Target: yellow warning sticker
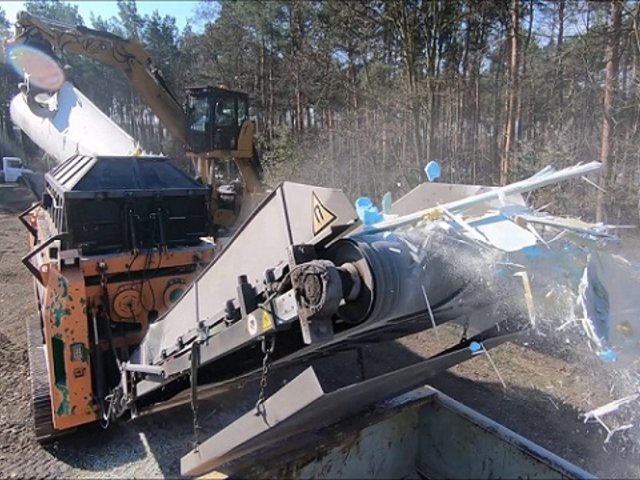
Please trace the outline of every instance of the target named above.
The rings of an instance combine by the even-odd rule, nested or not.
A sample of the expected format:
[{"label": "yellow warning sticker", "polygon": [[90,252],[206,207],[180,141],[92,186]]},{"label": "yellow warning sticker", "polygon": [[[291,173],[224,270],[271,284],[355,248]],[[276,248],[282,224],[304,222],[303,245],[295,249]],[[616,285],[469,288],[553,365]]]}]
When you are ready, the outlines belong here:
[{"label": "yellow warning sticker", "polygon": [[272,320],[270,313],[263,309],[262,314],[262,330],[265,331],[271,329],[273,325]]},{"label": "yellow warning sticker", "polygon": [[313,234],[316,235],[336,220],[337,216],[326,207],[320,200],[315,193],[312,193]]}]

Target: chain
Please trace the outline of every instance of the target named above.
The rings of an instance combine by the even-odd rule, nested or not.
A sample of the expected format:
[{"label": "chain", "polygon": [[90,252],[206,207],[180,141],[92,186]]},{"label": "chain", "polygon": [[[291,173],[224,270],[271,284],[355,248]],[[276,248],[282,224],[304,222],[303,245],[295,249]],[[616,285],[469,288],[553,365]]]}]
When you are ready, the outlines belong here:
[{"label": "chain", "polygon": [[264,405],[266,398],[265,394],[268,383],[268,375],[271,364],[271,356],[275,348],[275,335],[263,335],[261,346],[263,354],[263,360],[262,373],[260,383],[260,389],[257,402],[255,407],[256,411],[255,416],[261,416],[268,426],[266,415],[266,409]]},{"label": "chain", "polygon": [[108,403],[107,412],[103,412],[100,424],[103,429],[108,429],[111,420],[118,418],[123,414],[126,409],[126,400],[120,387],[116,387],[110,394],[105,397],[105,399]]},{"label": "chain", "polygon": [[114,407],[115,400],[113,395],[108,395],[104,398],[108,402],[108,406],[106,412],[103,410],[100,422],[101,427],[106,430],[109,426],[112,415],[112,411]]}]

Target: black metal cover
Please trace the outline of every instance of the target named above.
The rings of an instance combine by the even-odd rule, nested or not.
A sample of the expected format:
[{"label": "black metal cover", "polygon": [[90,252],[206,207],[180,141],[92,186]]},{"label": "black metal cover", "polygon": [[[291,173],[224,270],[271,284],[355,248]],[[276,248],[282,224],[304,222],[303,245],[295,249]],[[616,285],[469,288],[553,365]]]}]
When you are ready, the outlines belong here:
[{"label": "black metal cover", "polygon": [[202,236],[207,234],[210,188],[199,183],[180,170],[165,157],[138,156],[124,157],[99,157],[74,155],[45,175],[44,203],[59,233],[67,233],[64,248],[80,248],[84,254],[108,253],[162,246],[172,247],[197,244]]}]

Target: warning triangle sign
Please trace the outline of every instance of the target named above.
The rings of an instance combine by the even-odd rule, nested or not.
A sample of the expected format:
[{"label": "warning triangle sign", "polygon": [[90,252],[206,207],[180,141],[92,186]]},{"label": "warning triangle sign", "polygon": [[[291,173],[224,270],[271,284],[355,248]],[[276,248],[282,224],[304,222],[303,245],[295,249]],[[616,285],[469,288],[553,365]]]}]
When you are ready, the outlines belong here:
[{"label": "warning triangle sign", "polygon": [[313,232],[314,236],[318,234],[336,220],[337,216],[326,207],[320,200],[314,192],[312,192],[312,205],[313,227]]}]

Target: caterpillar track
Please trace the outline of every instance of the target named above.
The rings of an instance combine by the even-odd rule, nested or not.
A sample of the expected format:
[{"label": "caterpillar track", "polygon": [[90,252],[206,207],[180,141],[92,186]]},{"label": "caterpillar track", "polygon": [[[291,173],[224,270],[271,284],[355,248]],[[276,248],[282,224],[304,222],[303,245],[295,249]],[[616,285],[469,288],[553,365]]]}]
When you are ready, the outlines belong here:
[{"label": "caterpillar track", "polygon": [[52,417],[51,396],[50,398],[45,348],[40,321],[38,316],[33,316],[26,321],[29,362],[29,370],[32,399],[32,414],[34,430],[36,439],[40,442],[46,443],[59,436],[62,432],[54,430]]}]

